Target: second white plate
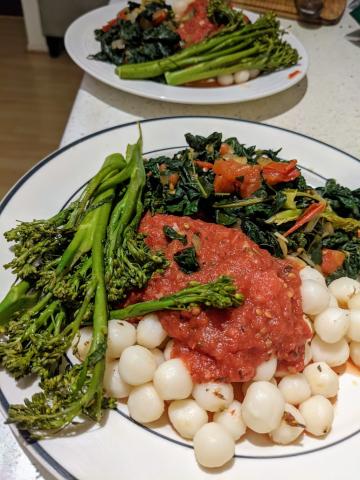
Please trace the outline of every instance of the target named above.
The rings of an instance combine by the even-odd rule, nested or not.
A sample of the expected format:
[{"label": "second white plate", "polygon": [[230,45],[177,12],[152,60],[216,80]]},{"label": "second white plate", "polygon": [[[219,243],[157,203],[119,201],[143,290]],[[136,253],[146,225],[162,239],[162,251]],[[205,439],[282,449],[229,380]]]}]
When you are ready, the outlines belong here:
[{"label": "second white plate", "polygon": [[[127,0],[122,0],[117,3],[94,10],[80,17],[71,24],[65,35],[65,46],[68,53],[74,62],[87,73],[106,84],[121,90],[144,97],[169,102],[188,104],[224,104],[248,101],[258,99],[278,93],[291,87],[300,81],[306,74],[308,67],[308,55],[300,41],[292,34],[286,35],[286,40],[298,51],[301,58],[296,66],[266,75],[261,76],[244,84],[215,88],[199,88],[164,85],[153,81],[129,80],[122,80],[115,73],[115,66],[111,64],[89,59],[88,56],[100,50],[100,44],[95,40],[94,30],[105,24],[117,14],[127,4]],[[245,12],[252,21],[258,16],[254,13]],[[296,75],[288,77],[291,72],[299,71]]]}]

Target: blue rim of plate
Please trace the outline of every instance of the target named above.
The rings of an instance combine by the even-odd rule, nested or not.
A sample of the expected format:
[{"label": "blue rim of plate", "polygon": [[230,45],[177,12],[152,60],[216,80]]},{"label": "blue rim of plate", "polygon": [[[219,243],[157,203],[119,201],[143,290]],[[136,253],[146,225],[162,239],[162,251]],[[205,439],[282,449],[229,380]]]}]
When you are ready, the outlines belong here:
[{"label": "blue rim of plate", "polygon": [[[13,186],[0,203],[0,215],[12,198],[25,182],[37,171],[49,162],[67,150],[91,138],[108,132],[114,130],[151,122],[169,121],[175,119],[195,119],[197,118],[232,121],[256,125],[287,132],[307,139],[319,144],[323,145],[349,157],[360,163],[360,159],[338,148],[307,135],[284,128],[254,121],[238,119],[230,117],[199,115],[184,115],[182,116],[170,116],[146,119],[126,123],[106,128],[92,133],[68,144],[52,153],[40,161],[20,178],[18,182]],[[25,433],[17,429],[18,434],[26,444],[33,448],[42,459],[55,471],[67,480],[76,480],[76,478],[69,472],[42,447],[37,441],[29,442]],[[235,455],[235,458],[254,460],[272,460],[282,458],[289,458],[314,453],[331,447],[339,444],[347,440],[360,433],[360,427],[359,429],[343,438],[336,441],[328,445],[324,445],[307,451],[281,455],[267,456],[257,456]],[[122,412],[117,409],[116,411],[123,417],[150,433],[180,446],[188,448],[194,448],[190,445],[168,437],[148,427],[138,423]],[[0,404],[5,412],[7,412],[9,404],[0,387]],[[178,147],[170,147],[165,150],[174,149]],[[77,193],[76,191],[71,198]],[[156,153],[152,151],[148,153]]]}]

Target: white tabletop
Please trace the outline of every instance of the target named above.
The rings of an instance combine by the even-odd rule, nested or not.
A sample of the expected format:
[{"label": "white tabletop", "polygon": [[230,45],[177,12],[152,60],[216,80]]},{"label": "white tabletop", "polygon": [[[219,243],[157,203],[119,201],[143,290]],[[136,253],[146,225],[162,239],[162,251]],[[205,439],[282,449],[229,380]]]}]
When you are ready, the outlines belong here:
[{"label": "white tabletop", "polygon": [[[231,105],[203,106],[182,105],[163,103],[134,96],[109,87],[86,75],[84,77],[77,95],[61,142],[62,146],[90,133],[112,126],[144,118],[185,115],[214,115],[232,117],[264,122],[306,134],[331,144],[360,158],[360,47],[353,44],[345,38],[346,34],[359,28],[347,11],[338,25],[329,27],[302,26],[292,21],[282,21],[286,25],[290,25],[293,33],[301,40],[308,52],[310,60],[308,76],[297,85],[285,92],[264,99]],[[0,424],[0,480],[38,480],[51,478],[45,473],[41,474],[31,463],[17,443],[7,426]]]}]

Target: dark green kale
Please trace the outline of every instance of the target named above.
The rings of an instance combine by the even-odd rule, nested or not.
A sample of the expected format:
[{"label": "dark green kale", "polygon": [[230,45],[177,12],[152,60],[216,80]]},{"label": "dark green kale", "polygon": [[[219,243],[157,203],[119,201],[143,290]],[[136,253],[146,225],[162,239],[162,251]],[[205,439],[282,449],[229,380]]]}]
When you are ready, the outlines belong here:
[{"label": "dark green kale", "polygon": [[343,251],[346,256],[343,265],[333,273],[327,277],[327,282],[329,283],[337,278],[345,276],[355,279],[359,278],[360,266],[360,239],[351,233],[342,231],[336,231],[335,233],[327,237],[322,240],[322,247]]},{"label": "dark green kale", "polygon": [[[127,6],[127,11],[130,12],[139,8],[141,10],[135,19],[126,20],[126,10],[124,13],[125,18],[118,18],[114,20],[112,25],[107,25],[103,28],[95,30],[95,39],[100,42],[101,48],[100,52],[93,55],[89,55],[89,58],[106,62],[109,62],[118,66],[124,63],[139,63],[159,59],[170,56],[180,48],[180,37],[175,30],[175,25],[172,20],[173,15],[171,6],[165,4],[163,0],[158,1],[145,4],[143,7],[134,2],[129,2]],[[165,10],[167,13],[166,19],[160,25],[155,21],[153,16],[156,12]]]},{"label": "dark green kale", "polygon": [[219,156],[219,152],[222,141],[222,133],[215,132],[207,137],[197,135],[193,135],[190,133],[186,133],[185,138],[190,148],[194,150],[197,159],[208,162],[212,162]]},{"label": "dark green kale", "polygon": [[[188,149],[179,152],[172,158],[161,156],[163,157],[153,158],[148,161],[145,166],[147,174],[147,185],[144,202],[146,208],[153,213],[166,213],[178,215],[194,215],[198,213],[202,206],[212,195],[214,190],[213,187],[214,175],[211,170],[205,172],[204,169],[198,167],[192,151]],[[175,176],[177,180],[175,186],[171,181],[172,176]]]},{"label": "dark green kale", "polygon": [[183,273],[189,274],[193,273],[199,270],[200,266],[197,260],[196,252],[194,247],[188,247],[174,254],[174,259]]},{"label": "dark green kale", "polygon": [[168,241],[177,240],[178,240],[184,245],[188,244],[187,243],[187,236],[181,234],[171,227],[167,225],[166,224],[163,228],[163,230],[164,234]]},{"label": "dark green kale", "polygon": [[254,146],[246,147],[245,144],[241,144],[235,137],[230,137],[223,142],[227,144],[232,148],[234,154],[241,157],[246,157],[248,162],[248,163],[252,164],[256,163],[256,157],[255,153],[256,151],[256,147]]},{"label": "dark green kale", "polygon": [[343,217],[351,217],[356,219],[360,219],[360,189],[353,190],[353,191],[346,187],[341,186],[333,179],[328,179],[324,187],[319,187],[316,189],[319,194],[329,202],[333,210],[339,215]]},{"label": "dark green kale", "polygon": [[282,257],[283,255],[282,251],[276,237],[272,231],[271,227],[269,228],[266,224],[260,225],[250,220],[242,220],[241,227],[244,233],[262,248],[266,249],[273,255],[277,257]]}]

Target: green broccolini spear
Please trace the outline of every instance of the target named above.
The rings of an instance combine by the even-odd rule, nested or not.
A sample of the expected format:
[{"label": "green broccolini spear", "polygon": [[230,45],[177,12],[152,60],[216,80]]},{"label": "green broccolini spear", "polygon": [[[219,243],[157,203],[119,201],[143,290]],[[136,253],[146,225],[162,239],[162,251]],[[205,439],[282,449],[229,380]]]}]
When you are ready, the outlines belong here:
[{"label": "green broccolini spear", "polygon": [[241,293],[237,293],[235,287],[231,278],[227,276],[220,276],[217,280],[204,284],[197,282],[190,282],[187,287],[173,294],[157,299],[133,304],[118,310],[114,310],[110,312],[110,318],[114,319],[123,320],[129,318],[142,316],[156,311],[167,310],[184,310],[203,305],[207,307],[219,308],[220,309],[240,306],[244,302],[244,297]]},{"label": "green broccolini spear", "polygon": [[297,63],[299,57],[296,50],[286,43],[278,40],[274,41],[270,39],[262,42],[255,42],[251,48],[238,52],[222,55],[217,58],[202,62],[190,67],[170,72],[165,72],[165,78],[168,85],[179,85],[200,80],[216,77],[220,75],[235,73],[242,70],[251,70],[272,71],[283,68],[286,68]]},{"label": "green broccolini spear", "polygon": [[158,77],[166,72],[176,71],[191,65],[197,64],[199,58],[217,52],[217,58],[223,55],[223,52],[232,47],[237,47],[237,51],[240,51],[249,45],[249,41],[253,42],[257,39],[267,36],[277,38],[281,35],[279,28],[279,24],[274,14],[267,14],[260,17],[257,21],[252,24],[246,24],[235,31],[221,30],[213,36],[198,43],[188,47],[175,54],[165,58],[158,60],[135,64],[125,64],[116,68],[115,71],[122,79],[142,79]]}]

